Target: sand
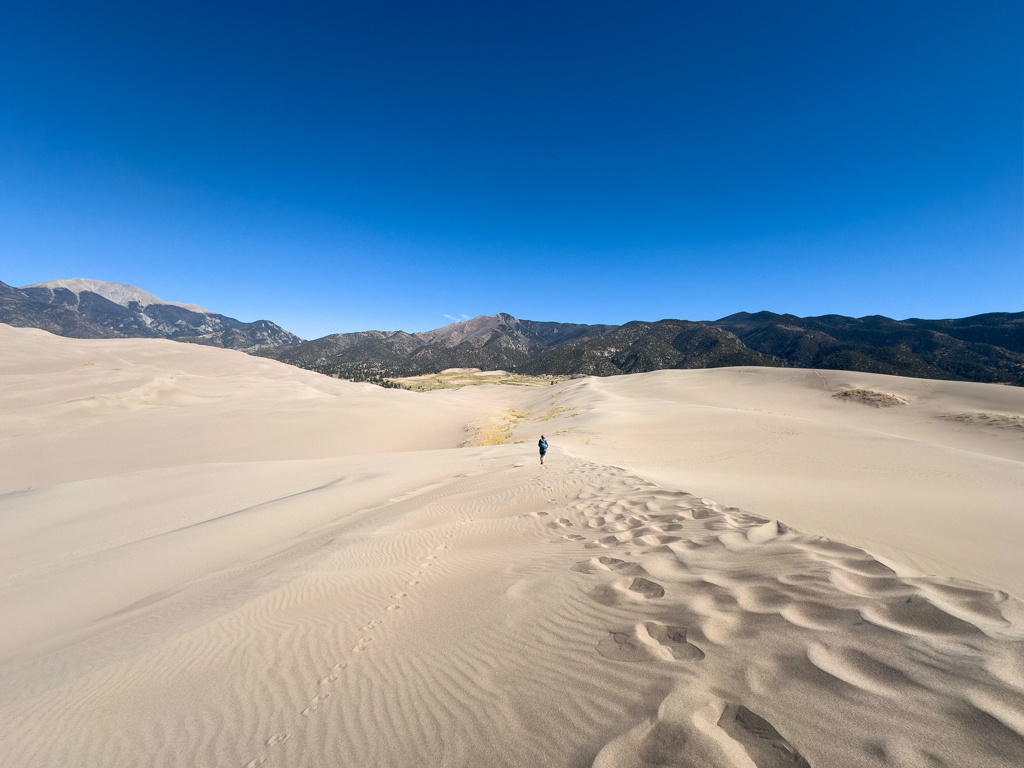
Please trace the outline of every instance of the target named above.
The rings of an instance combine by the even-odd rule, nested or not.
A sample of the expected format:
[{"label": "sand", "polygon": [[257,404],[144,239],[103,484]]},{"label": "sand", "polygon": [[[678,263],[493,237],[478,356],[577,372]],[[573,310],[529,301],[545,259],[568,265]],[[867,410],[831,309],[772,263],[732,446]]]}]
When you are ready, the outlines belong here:
[{"label": "sand", "polygon": [[[496,385],[418,393],[343,382],[236,352],[155,340],[73,340],[0,325],[0,713],[0,763],[21,766],[1020,766],[1024,760],[1024,552],[1022,390],[837,372],[740,368],[575,380],[540,389]],[[504,445],[473,446],[481,424],[502,422]],[[896,397],[906,404],[876,408],[873,398],[834,398],[853,388]],[[541,469],[534,444],[542,431],[553,447]]]},{"label": "sand", "polygon": [[[587,409],[580,418],[554,421],[548,429],[570,428],[558,444],[594,461],[622,466],[651,481],[717,499],[815,533],[869,549],[874,554],[928,573],[962,577],[1024,597],[1024,434],[1011,419],[1024,415],[1024,389],[1003,386],[915,379],[848,372],[758,368],[731,368],[714,370],[672,371],[571,382],[559,399],[571,411]],[[864,389],[900,398],[908,404],[884,408],[832,396],[851,389]]]}]

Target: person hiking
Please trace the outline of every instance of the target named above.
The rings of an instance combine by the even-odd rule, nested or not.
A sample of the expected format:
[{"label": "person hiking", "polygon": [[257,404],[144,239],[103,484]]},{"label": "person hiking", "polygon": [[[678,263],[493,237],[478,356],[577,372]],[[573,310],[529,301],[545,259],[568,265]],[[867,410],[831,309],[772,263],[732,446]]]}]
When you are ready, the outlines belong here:
[{"label": "person hiking", "polygon": [[543,465],[544,463],[544,458],[548,449],[548,444],[544,435],[542,434],[538,444],[540,455],[540,464]]}]

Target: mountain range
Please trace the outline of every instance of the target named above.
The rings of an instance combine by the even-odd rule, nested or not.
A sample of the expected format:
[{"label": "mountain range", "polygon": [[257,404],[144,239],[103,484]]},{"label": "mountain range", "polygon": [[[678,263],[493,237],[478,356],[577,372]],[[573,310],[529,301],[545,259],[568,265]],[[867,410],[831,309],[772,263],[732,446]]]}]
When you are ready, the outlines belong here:
[{"label": "mountain range", "polygon": [[697,322],[680,320],[636,321],[620,325],[592,325],[524,320],[505,314],[481,316],[425,332],[375,331],[335,334],[306,342],[266,319],[247,323],[191,305],[164,301],[134,286],[84,279],[52,280],[18,288],[0,282],[0,322],[43,329],[59,335],[83,338],[149,337],[237,349],[342,378],[371,381],[465,367],[538,375],[612,375],[676,368],[703,368],[745,365],[849,370],[926,378],[1024,385],[1024,313],[992,313],[951,320],[895,319],[879,316],[856,318],[834,315],[805,317],[767,312],[734,314],[718,320]]},{"label": "mountain range", "polygon": [[715,321],[695,322],[679,320],[636,321],[621,325],[585,325],[521,320],[507,314],[482,316],[424,333],[370,331],[333,335],[287,347],[262,349],[255,353],[342,378],[371,380],[433,372],[454,367],[473,367],[539,375],[612,375],[672,368],[703,368],[745,365],[851,370],[926,378],[1024,385],[1024,313],[994,313],[953,320],[895,320],[880,316],[853,318],[836,315],[806,318],[761,312],[736,314]]},{"label": "mountain range", "polygon": [[505,313],[455,323],[430,331],[418,333],[371,331],[331,335],[297,345],[291,350],[265,350],[259,354],[302,367],[357,380],[373,380],[387,376],[409,375],[455,367],[503,368],[508,369],[527,364],[546,349],[614,331],[618,326],[588,325],[520,320]]},{"label": "mountain range", "polygon": [[188,304],[168,302],[131,285],[76,278],[50,281],[17,288],[0,281],[0,322],[15,326],[36,327],[58,335],[80,338],[109,338],[128,337],[163,338],[247,351],[273,346],[298,344],[301,339],[266,319],[247,323]]}]

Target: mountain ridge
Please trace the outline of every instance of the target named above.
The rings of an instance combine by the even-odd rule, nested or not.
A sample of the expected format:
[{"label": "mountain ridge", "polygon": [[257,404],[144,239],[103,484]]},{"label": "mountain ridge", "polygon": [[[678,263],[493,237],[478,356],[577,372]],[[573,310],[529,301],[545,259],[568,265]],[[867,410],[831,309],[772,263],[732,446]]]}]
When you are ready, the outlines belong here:
[{"label": "mountain ridge", "polygon": [[519,319],[510,314],[481,315],[424,332],[368,331],[334,334],[306,341],[265,319],[247,323],[188,304],[168,302],[129,284],[74,278],[42,282],[18,288],[0,282],[0,323],[40,328],[59,335],[81,338],[163,338],[240,350],[341,378],[381,382],[385,379],[469,367],[534,375],[614,375],[674,368],[699,368],[749,365],[859,371],[925,378],[995,383],[1024,386],[1024,313],[995,312],[954,319],[894,319],[879,315],[856,318],[833,314],[809,317],[763,311],[736,313],[710,322],[681,320],[633,321],[621,325],[565,323]]},{"label": "mountain ridge", "polygon": [[755,313],[740,312],[714,321],[633,321],[620,326],[571,324],[522,320],[505,313],[477,317],[427,332],[373,331],[332,335],[285,348],[256,351],[260,355],[343,378],[374,381],[462,367],[505,370],[532,375],[613,375],[673,368],[696,368],[746,365],[864,371],[925,378],[987,382],[1024,386],[1024,313],[992,313],[949,320],[896,320],[879,315],[860,318],[832,315],[804,318],[764,311]]},{"label": "mountain ridge", "polygon": [[167,302],[134,286],[79,278],[41,282],[19,288],[0,282],[0,321],[15,326],[41,328],[55,334],[80,338],[162,338],[247,351],[268,347],[298,344],[301,338],[266,320],[245,323],[234,318],[205,310],[196,305]]},{"label": "mountain ridge", "polygon": [[49,290],[51,293],[57,289],[65,289],[79,295],[82,291],[90,291],[124,307],[128,308],[133,301],[145,307],[151,304],[160,304],[176,306],[195,312],[209,314],[208,311],[197,305],[165,301],[133,285],[82,278],[71,278],[51,280],[20,287],[20,290],[30,295],[37,289]]}]

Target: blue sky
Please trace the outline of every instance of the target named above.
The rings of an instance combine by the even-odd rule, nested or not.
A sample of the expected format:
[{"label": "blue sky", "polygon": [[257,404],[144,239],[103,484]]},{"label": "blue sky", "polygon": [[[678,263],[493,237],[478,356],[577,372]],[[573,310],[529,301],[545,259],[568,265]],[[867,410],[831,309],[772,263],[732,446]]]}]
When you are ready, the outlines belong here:
[{"label": "blue sky", "polygon": [[1024,309],[1024,5],[1018,2],[699,3],[360,2],[356,3],[7,3],[0,11],[0,279],[15,286],[64,276],[128,282],[169,300],[191,302],[246,320],[268,318],[305,337],[370,328],[424,330],[467,316],[505,311],[528,319],[619,323],[633,319],[710,319],[741,311],[942,317]]}]

